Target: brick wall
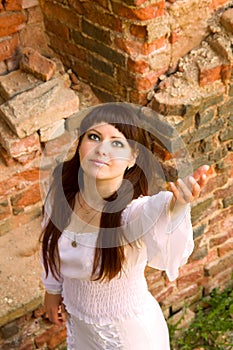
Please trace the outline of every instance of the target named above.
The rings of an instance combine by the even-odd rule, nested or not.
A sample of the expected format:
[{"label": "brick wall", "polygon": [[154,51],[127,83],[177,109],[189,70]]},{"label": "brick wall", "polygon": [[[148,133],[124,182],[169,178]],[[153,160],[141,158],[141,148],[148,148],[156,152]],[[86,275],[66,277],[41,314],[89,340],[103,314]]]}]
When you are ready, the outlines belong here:
[{"label": "brick wall", "polygon": [[16,69],[17,69],[22,47],[29,46],[44,54],[47,54],[51,53],[47,45],[47,41],[45,36],[43,19],[41,9],[39,5],[39,0],[11,0],[3,1],[0,1],[0,75],[5,74]]},{"label": "brick wall", "polygon": [[220,0],[192,0],[186,1],[144,0],[127,0],[123,1],[103,0],[95,1],[94,6],[92,1],[73,1],[72,3],[64,1],[41,1],[41,5],[44,16],[46,31],[50,40],[50,45],[68,67],[72,67],[79,77],[91,84],[96,94],[104,101],[122,100],[142,104],[146,104],[150,98],[150,93],[161,75],[173,72],[176,68],[178,60],[195,47],[210,33],[210,19],[218,14],[220,9],[230,5],[232,1]]}]

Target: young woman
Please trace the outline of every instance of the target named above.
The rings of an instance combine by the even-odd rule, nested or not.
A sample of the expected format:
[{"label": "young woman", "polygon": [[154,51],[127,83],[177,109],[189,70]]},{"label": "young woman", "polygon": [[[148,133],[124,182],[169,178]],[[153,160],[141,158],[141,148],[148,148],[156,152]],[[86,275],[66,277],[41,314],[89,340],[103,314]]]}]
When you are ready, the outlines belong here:
[{"label": "young woman", "polygon": [[144,275],[145,265],[166,271],[169,279],[174,280],[178,275],[178,268],[186,262],[193,249],[193,242],[189,203],[196,199],[205,183],[208,166],[202,166],[191,176],[170,184],[171,191],[162,191],[154,195],[148,195],[148,179],[151,174],[150,165],[152,160],[147,132],[140,127],[141,122],[134,109],[127,105],[110,103],[94,107],[82,121],[77,149],[72,159],[64,162],[55,169],[52,184],[45,203],[45,212],[42,237],[42,251],[44,271],[43,278],[45,289],[45,306],[49,319],[56,324],[63,322],[58,316],[60,307],[67,312],[67,344],[69,350],[102,350],[111,349],[134,350],[169,350],[169,337],[166,323],[158,303],[150,293]]}]

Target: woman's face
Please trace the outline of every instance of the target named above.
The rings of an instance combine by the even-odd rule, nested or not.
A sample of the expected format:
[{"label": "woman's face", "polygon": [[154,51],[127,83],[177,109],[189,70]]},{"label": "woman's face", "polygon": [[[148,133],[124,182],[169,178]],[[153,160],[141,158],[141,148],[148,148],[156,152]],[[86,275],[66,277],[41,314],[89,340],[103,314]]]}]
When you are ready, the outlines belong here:
[{"label": "woman's face", "polygon": [[98,181],[105,180],[116,180],[117,182],[122,180],[125,171],[127,167],[132,167],[135,163],[136,159],[136,155],[133,151],[124,135],[118,129],[111,125],[106,123],[94,124],[90,129],[88,129],[83,138],[79,147],[79,154],[81,166],[85,176],[94,178]]}]

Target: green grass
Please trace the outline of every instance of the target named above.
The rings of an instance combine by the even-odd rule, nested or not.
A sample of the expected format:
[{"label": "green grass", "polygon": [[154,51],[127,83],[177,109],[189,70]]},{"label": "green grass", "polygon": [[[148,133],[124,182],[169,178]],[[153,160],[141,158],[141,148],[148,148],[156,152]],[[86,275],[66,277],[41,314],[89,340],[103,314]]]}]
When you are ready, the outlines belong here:
[{"label": "green grass", "polygon": [[195,309],[196,315],[190,326],[184,332],[179,326],[182,320],[182,318],[174,325],[169,325],[171,341],[171,350],[192,350],[200,348],[200,349],[215,350],[233,350],[233,291],[230,287],[221,292],[215,288],[211,293],[210,296],[203,298],[196,310]]}]

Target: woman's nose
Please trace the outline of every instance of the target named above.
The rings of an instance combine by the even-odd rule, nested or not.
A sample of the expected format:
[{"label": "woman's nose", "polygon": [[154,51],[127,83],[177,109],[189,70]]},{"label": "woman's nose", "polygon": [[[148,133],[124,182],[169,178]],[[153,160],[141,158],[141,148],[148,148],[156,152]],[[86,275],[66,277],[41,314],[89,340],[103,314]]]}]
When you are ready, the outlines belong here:
[{"label": "woman's nose", "polygon": [[101,142],[100,142],[96,148],[96,153],[106,155],[108,153],[109,149],[109,142],[105,141]]}]

